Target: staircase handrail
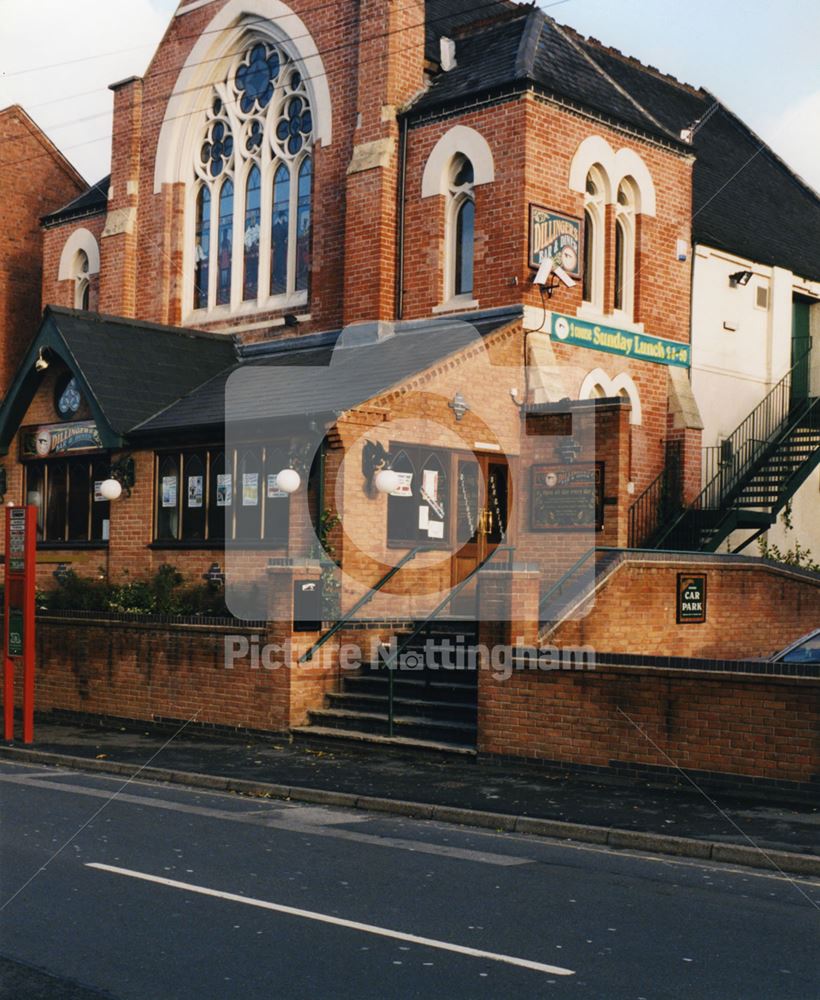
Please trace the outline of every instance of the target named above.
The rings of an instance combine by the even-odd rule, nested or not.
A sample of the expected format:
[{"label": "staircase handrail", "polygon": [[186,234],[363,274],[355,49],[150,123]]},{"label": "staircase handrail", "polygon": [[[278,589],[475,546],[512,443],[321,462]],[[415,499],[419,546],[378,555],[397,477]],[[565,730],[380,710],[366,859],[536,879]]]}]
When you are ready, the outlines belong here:
[{"label": "staircase handrail", "polygon": [[390,654],[383,662],[388,671],[388,734],[391,738],[394,734],[394,666],[399,657],[415,638],[422,632],[480,571],[486,567],[500,551],[510,554],[515,551],[515,546],[509,545],[499,545],[488,554],[483,560],[449,591],[448,595],[433,609],[423,621],[416,626]]},{"label": "staircase handrail", "polygon": [[341,629],[351,622],[360,609],[365,606],[404,565],[416,557],[419,552],[431,549],[429,545],[419,545],[410,550],[364,595],[353,605],[343,617],[335,622],[298,660],[300,664],[311,660],[316,652],[334,635]]},{"label": "staircase handrail", "polygon": [[562,575],[545,593],[541,598],[539,605],[539,619],[542,619],[543,612],[545,607],[554,595],[560,593],[564,586],[587,561],[599,551],[598,547],[593,547],[588,550],[567,570]]},{"label": "staircase handrail", "polygon": [[[670,536],[691,510],[719,509],[736,488],[745,474],[763,451],[773,443],[790,417],[792,407],[790,395],[792,374],[798,366],[804,363],[811,350],[810,342],[805,351],[790,367],[788,371],[724,441],[722,446],[731,457],[726,467],[722,468],[708,481],[694,501],[683,509],[659,539],[657,548]],[[754,448],[747,447],[751,443],[758,446]],[[740,462],[734,460],[740,455]]]}]

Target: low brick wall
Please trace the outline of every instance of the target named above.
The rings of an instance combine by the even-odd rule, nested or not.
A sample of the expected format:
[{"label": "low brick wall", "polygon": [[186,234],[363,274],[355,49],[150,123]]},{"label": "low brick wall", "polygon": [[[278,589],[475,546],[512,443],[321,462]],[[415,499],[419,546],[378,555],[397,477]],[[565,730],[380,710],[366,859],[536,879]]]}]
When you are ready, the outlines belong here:
[{"label": "low brick wall", "polygon": [[[281,666],[271,669],[272,664],[285,658],[274,651],[266,658],[261,654],[266,643],[280,639],[263,628],[244,625],[176,624],[48,617],[38,618],[36,628],[36,711],[59,711],[137,720],[190,720],[227,727],[283,732],[306,721],[308,709],[322,705],[325,691],[336,685],[336,670],[332,648],[296,670]],[[249,655],[236,659],[232,667],[226,667],[226,642],[247,640]],[[294,659],[315,639],[314,633],[304,633],[295,649]],[[21,705],[21,665],[16,672],[16,705]],[[249,653],[256,648],[260,653],[254,660]]]},{"label": "low brick wall", "polygon": [[520,671],[503,682],[482,671],[479,689],[479,751],[488,754],[519,757],[618,772],[657,768],[670,772],[677,767],[713,777],[766,779],[771,783],[807,785],[820,779],[820,679],[605,665],[595,665],[589,670]]},{"label": "low brick wall", "polygon": [[[820,624],[820,575],[793,570],[757,559],[739,559],[728,555],[706,558],[654,555],[650,557],[627,554],[623,563],[602,583],[590,605],[575,619],[565,621],[547,636],[552,644],[589,645],[600,651],[736,659],[768,657]],[[705,574],[707,581],[706,621],[702,624],[676,623],[677,577],[679,573]]]}]

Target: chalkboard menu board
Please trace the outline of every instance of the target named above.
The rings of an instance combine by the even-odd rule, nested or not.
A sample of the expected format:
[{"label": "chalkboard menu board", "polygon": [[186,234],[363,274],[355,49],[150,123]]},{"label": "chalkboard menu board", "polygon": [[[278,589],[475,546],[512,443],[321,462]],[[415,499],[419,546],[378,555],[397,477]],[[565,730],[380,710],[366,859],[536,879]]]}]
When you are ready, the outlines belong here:
[{"label": "chalkboard menu board", "polygon": [[535,531],[574,531],[603,529],[604,462],[565,464],[542,464],[531,466],[531,529]]}]

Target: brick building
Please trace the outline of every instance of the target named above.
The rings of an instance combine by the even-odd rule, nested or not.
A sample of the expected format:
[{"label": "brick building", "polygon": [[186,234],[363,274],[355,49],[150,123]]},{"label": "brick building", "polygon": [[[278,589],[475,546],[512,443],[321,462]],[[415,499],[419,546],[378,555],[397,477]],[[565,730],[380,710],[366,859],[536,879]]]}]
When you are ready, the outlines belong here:
[{"label": "brick building", "polygon": [[[250,619],[271,608],[267,585],[272,557],[282,569],[328,550],[345,612],[401,561],[401,570],[369,601],[367,615],[384,623],[422,619],[467,578],[449,611],[472,614],[474,572],[495,552],[513,547],[536,583],[528,633],[556,613],[538,602],[591,550],[643,544],[701,490],[701,421],[689,379],[694,176],[699,162],[688,134],[695,91],[564,29],[540,10],[502,0],[365,1],[316,7],[298,0],[198,0],[180,4],[144,77],[115,83],[111,175],[43,219],[43,321],[9,383],[0,417],[9,498],[40,506],[40,549],[81,572],[144,575],[169,562],[196,580],[214,564],[226,571],[237,614]],[[101,484],[112,476],[127,487],[118,499],[107,500]]]}]

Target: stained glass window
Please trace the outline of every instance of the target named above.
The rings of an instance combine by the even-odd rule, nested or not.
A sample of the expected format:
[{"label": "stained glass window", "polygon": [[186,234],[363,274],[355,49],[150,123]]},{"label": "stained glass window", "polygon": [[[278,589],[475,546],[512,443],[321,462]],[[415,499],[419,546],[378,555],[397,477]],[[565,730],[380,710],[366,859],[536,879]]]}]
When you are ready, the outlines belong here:
[{"label": "stained glass window", "polygon": [[248,176],[246,186],[245,228],[244,233],[244,267],[243,300],[256,299],[258,291],[258,278],[261,212],[261,181],[259,167],[253,166]]},{"label": "stained glass window", "polygon": [[306,290],[308,286],[308,278],[310,254],[311,202],[311,160],[305,157],[299,169],[297,219],[296,274],[295,286],[297,290]]},{"label": "stained glass window", "polygon": [[290,224],[290,174],[286,165],[280,165],[277,169],[274,179],[273,212],[271,235],[271,294],[284,293],[287,287],[287,262]]},{"label": "stained glass window", "polygon": [[208,299],[208,289],[210,242],[210,221],[211,199],[210,190],[204,186],[200,188],[197,200],[196,223],[194,290],[194,307],[198,309],[207,307]]},{"label": "stained glass window", "polygon": [[[258,303],[260,307],[277,308],[278,303],[268,301],[271,297],[300,295],[304,302],[308,284],[310,258],[313,119],[307,82],[287,54],[271,40],[256,38],[244,48],[222,79],[215,82],[193,165],[198,184],[193,189],[194,234],[191,308],[205,311],[212,304],[223,306],[237,301]],[[271,208],[262,214],[263,192],[272,194]]]},{"label": "stained glass window", "polygon": [[219,248],[218,264],[219,270],[216,302],[220,304],[230,303],[233,241],[233,183],[227,178],[221,188],[220,197],[218,242]]}]

